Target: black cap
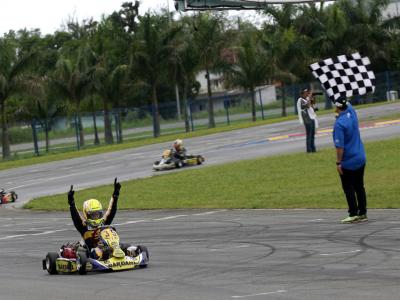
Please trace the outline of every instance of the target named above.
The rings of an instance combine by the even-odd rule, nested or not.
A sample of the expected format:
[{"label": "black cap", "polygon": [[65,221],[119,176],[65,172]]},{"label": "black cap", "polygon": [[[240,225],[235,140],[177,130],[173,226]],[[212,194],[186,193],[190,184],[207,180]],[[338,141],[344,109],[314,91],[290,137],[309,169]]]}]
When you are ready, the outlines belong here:
[{"label": "black cap", "polygon": [[306,92],[309,92],[311,90],[308,88],[303,88],[301,91],[302,94]]},{"label": "black cap", "polygon": [[343,96],[340,96],[339,98],[334,101],[335,106],[341,108],[346,108],[347,106],[347,102],[348,104],[347,98]]}]

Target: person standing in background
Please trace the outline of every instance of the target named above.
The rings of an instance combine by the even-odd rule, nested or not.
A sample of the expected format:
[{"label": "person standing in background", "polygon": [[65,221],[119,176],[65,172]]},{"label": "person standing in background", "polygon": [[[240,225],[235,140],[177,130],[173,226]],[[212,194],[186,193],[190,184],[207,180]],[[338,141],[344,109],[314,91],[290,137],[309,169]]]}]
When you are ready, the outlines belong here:
[{"label": "person standing in background", "polygon": [[313,97],[312,92],[308,88],[301,90],[301,95],[297,102],[297,108],[300,124],[304,124],[306,132],[306,149],[307,153],[316,152],[315,142],[315,138],[316,128],[318,128],[318,123],[316,114],[314,110]]}]

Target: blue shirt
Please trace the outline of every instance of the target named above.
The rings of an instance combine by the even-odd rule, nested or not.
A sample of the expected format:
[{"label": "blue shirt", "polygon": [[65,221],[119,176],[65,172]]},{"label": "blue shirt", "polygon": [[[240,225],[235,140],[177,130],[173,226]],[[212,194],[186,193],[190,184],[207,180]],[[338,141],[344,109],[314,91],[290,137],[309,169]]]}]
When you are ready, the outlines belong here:
[{"label": "blue shirt", "polygon": [[340,113],[334,125],[333,138],[334,144],[336,148],[343,148],[344,150],[341,166],[345,169],[352,170],[356,170],[363,166],[366,162],[366,157],[365,153],[364,146],[361,139],[360,134],[357,115],[355,111],[349,103],[346,110],[341,112]]}]

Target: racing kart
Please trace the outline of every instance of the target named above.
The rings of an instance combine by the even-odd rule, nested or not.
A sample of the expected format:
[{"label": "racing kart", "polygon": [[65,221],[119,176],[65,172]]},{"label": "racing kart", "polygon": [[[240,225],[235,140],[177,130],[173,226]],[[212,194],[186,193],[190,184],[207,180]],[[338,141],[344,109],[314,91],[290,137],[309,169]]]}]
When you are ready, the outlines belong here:
[{"label": "racing kart", "polygon": [[157,161],[154,162],[153,166],[153,170],[156,171],[167,170],[176,168],[180,168],[184,166],[189,166],[198,165],[202,164],[205,160],[203,156],[199,155],[187,155],[181,159],[174,156],[174,152],[171,150],[165,150],[162,155],[161,160]]},{"label": "racing kart", "polygon": [[0,189],[0,204],[11,203],[9,202],[14,202],[16,201],[18,197],[15,191],[6,192],[4,189]]},{"label": "racing kart", "polygon": [[145,246],[136,246],[134,251],[129,251],[120,243],[118,234],[113,226],[102,226],[94,234],[99,234],[99,240],[103,250],[103,258],[99,259],[92,258],[86,245],[82,242],[68,243],[64,244],[58,252],[49,252],[42,262],[42,266],[49,274],[54,275],[60,273],[78,273],[84,276],[89,271],[97,272],[106,271],[116,271],[129,270],[148,267],[149,261],[149,252]]}]

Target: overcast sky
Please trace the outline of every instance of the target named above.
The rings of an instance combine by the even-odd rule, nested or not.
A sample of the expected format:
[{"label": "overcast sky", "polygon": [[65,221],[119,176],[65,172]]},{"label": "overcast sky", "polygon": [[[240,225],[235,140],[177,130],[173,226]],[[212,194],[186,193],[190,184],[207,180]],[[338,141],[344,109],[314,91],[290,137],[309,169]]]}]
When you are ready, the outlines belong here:
[{"label": "overcast sky", "polygon": [[[64,22],[72,17],[80,21],[92,17],[96,20],[99,20],[102,14],[108,15],[120,9],[123,2],[127,2],[130,0],[38,0],[0,0],[0,36],[12,29],[17,30],[25,28],[30,29],[39,28],[43,34],[54,33]],[[161,7],[167,7],[168,1],[171,10],[174,10],[173,0],[142,0],[140,7],[140,15],[150,9],[159,11]]]}]

